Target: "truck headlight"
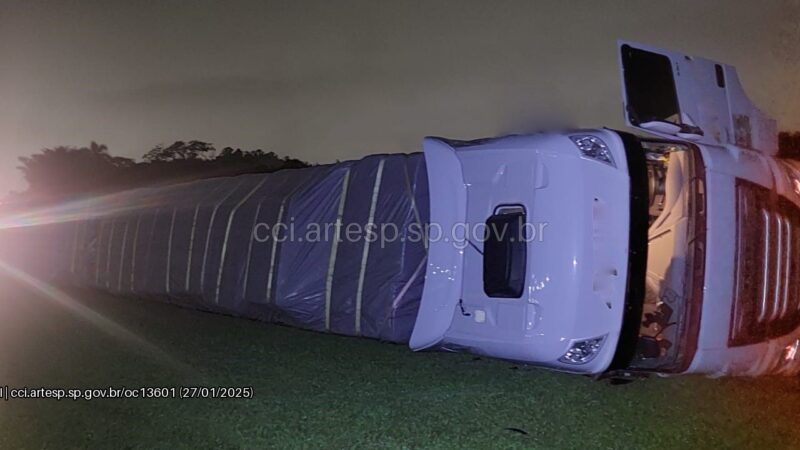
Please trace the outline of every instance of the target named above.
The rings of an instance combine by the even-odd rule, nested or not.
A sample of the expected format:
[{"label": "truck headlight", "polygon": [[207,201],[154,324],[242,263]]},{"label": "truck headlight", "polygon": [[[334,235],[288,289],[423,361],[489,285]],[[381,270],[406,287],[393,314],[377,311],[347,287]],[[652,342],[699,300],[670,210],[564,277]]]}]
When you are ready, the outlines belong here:
[{"label": "truck headlight", "polygon": [[617,167],[610,149],[600,138],[590,135],[574,135],[569,137],[580,151],[584,157],[585,157],[611,165],[613,167]]},{"label": "truck headlight", "polygon": [[604,336],[581,340],[573,342],[568,350],[559,360],[560,362],[570,364],[584,364],[592,361],[600,351],[606,338],[605,334]]}]

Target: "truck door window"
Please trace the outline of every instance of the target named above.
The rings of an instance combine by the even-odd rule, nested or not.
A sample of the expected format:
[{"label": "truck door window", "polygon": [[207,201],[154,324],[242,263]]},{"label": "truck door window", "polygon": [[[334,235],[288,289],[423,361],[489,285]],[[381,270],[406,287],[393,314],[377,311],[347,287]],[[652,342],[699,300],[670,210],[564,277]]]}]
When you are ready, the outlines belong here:
[{"label": "truck door window", "polygon": [[486,222],[486,228],[484,244],[484,258],[483,267],[484,289],[487,296],[498,298],[518,298],[522,296],[526,271],[527,249],[527,240],[525,234],[526,213],[521,207],[501,207]]},{"label": "truck door window", "polygon": [[630,122],[634,125],[656,121],[668,122],[680,125],[680,113],[671,61],[667,56],[634,48],[624,44],[621,50],[625,86],[627,101],[627,112]]}]

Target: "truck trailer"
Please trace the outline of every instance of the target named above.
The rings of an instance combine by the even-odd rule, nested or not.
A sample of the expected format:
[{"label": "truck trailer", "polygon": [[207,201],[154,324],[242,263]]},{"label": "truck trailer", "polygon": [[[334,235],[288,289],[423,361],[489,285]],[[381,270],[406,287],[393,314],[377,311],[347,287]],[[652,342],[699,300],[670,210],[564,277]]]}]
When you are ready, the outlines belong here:
[{"label": "truck trailer", "polygon": [[750,376],[800,373],[800,162],[778,157],[776,122],[755,107],[745,94],[734,67],[627,41],[618,44],[626,132],[603,128],[555,131],[464,141],[435,137],[424,138],[422,154],[373,155],[361,160],[307,168],[138,189],[17,215],[3,223],[2,260],[40,277],[125,295],[158,299],[200,309],[292,325],[311,330],[407,343],[414,350],[462,351],[596,377],[696,374]]}]

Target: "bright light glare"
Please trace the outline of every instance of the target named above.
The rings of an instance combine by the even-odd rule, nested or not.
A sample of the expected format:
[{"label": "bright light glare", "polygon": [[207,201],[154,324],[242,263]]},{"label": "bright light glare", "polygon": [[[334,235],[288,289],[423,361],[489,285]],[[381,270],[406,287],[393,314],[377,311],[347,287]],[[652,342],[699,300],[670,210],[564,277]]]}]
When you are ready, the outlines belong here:
[{"label": "bright light glare", "polygon": [[165,364],[174,368],[186,370],[185,366],[153,344],[135,334],[108,318],[95,311],[74,299],[66,293],[53,286],[38,279],[29,274],[10,265],[0,259],[0,272],[4,273],[41,294],[49,300],[63,307],[102,331]]},{"label": "bright light glare", "polygon": [[143,188],[130,191],[66,202],[55,206],[39,208],[5,217],[0,218],[0,230],[12,228],[17,228],[70,222],[120,214],[132,211],[155,207],[164,203],[173,194],[184,188],[187,185],[174,185],[176,186],[163,187]]}]

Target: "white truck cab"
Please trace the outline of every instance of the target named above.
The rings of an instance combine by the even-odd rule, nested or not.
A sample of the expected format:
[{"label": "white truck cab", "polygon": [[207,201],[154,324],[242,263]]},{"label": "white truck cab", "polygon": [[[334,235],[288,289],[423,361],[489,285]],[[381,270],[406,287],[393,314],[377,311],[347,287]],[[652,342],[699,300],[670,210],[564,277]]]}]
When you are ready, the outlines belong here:
[{"label": "white truck cab", "polygon": [[428,262],[422,300],[409,346],[416,350],[435,348],[461,350],[534,364],[563,371],[597,375],[627,373],[701,373],[713,375],[755,375],[800,372],[800,164],[777,158],[777,125],[749,102],[733,67],[623,41],[619,45],[626,124],[649,137],[604,129],[565,131],[471,141],[426,138],[424,146],[430,189],[430,221],[440,236],[430,236]]},{"label": "white truck cab", "polygon": [[[572,130],[469,141],[425,138],[424,165],[420,155],[375,155],[361,160],[304,169],[148,187],[67,203],[5,218],[0,256],[39,276],[125,295],[140,296],[326,332],[406,343],[413,349],[462,350],[569,372],[615,378],[648,374],[766,375],[800,373],[800,162],[778,158],[776,124],[747,99],[732,66],[622,41],[618,46],[626,124],[637,134],[605,129]],[[261,225],[273,232],[290,222],[295,227],[333,224],[331,239],[284,239],[288,228],[266,240],[256,238]],[[379,223],[406,229],[384,246],[367,239],[341,241],[353,224],[370,231]],[[409,227],[428,225],[426,241]]]}]

